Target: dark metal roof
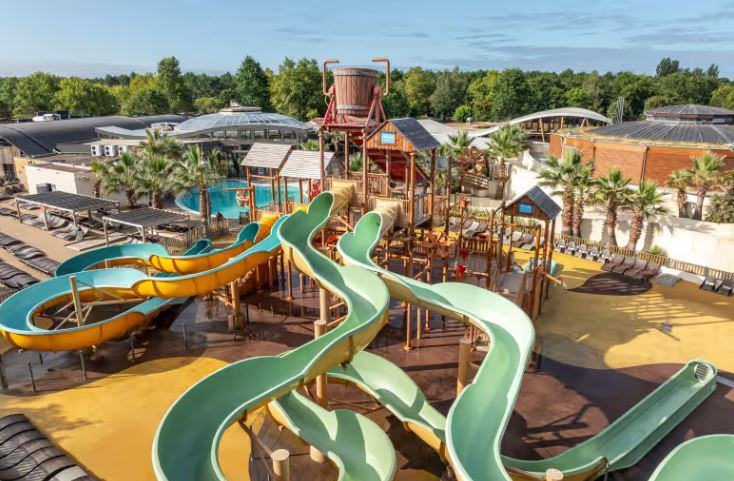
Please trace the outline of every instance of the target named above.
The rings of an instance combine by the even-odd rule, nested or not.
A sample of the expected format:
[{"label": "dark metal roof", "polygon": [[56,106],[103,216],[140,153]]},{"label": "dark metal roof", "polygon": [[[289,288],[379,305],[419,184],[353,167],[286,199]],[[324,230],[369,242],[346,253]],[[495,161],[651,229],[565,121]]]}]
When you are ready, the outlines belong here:
[{"label": "dark metal roof", "polygon": [[157,115],[141,117],[109,116],[39,122],[29,122],[0,124],[0,137],[16,147],[28,157],[40,157],[53,154],[56,150],[58,144],[80,143],[95,140],[99,137],[94,128],[112,125],[132,129],[142,129],[150,127],[153,123],[170,122],[182,122],[186,118],[176,115]]},{"label": "dark metal roof", "polygon": [[625,122],[617,125],[607,126],[590,131],[596,135],[627,138],[631,139],[667,142],[701,143],[708,144],[729,144],[734,143],[734,125],[668,121],[637,121],[633,122]]},{"label": "dark metal roof", "polygon": [[60,191],[52,191],[44,193],[23,195],[16,196],[16,200],[66,211],[73,212],[93,211],[100,209],[117,209],[118,203],[114,201],[77,194]]},{"label": "dark metal roof", "polygon": [[679,105],[675,105],[658,107],[646,110],[645,114],[652,116],[720,116],[727,117],[734,116],[734,111],[719,107],[703,105],[689,104],[681,104]]},{"label": "dark metal roof", "polygon": [[156,227],[166,224],[180,222],[187,222],[190,216],[174,212],[148,207],[139,208],[117,213],[103,217],[103,221],[107,222],[127,225],[140,228],[149,227]]},{"label": "dark metal roof", "polygon": [[534,186],[530,190],[519,196],[514,200],[507,204],[506,209],[515,204],[525,197],[527,197],[551,220],[556,218],[561,213],[562,209],[549,195],[538,186]]},{"label": "dark metal roof", "polygon": [[400,118],[388,120],[407,140],[413,144],[414,148],[418,151],[423,151],[441,147],[440,144],[415,118]]}]

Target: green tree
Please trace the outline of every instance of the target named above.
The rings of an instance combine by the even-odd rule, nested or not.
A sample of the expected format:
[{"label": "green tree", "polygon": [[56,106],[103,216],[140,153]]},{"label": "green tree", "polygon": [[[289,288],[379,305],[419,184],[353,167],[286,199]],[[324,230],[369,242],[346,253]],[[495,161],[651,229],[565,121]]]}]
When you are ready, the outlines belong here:
[{"label": "green tree", "polygon": [[528,72],[526,75],[530,95],[528,102],[527,110],[534,112],[558,108],[567,106],[565,98],[565,88],[561,81],[559,75],[553,72]]},{"label": "green tree", "polygon": [[157,67],[156,84],[157,88],[165,97],[171,110],[177,112],[188,112],[193,110],[193,97],[191,92],[182,77],[179,62],[175,56],[170,56],[160,60]]},{"label": "green tree", "polygon": [[127,100],[124,105],[123,112],[128,115],[151,115],[167,113],[171,110],[167,97],[157,89],[148,87],[143,88],[131,91]]},{"label": "green tree", "polygon": [[506,161],[519,155],[526,149],[527,137],[526,133],[522,128],[512,125],[506,125],[491,135],[489,145],[487,151],[487,156],[495,158],[498,162],[498,175],[503,185],[503,194],[504,192],[504,187],[509,177],[506,165]]},{"label": "green tree", "polygon": [[574,199],[574,204],[572,224],[572,235],[578,238],[582,238],[581,229],[586,203],[590,202],[596,182],[593,176],[594,168],[593,159],[584,164],[580,165],[577,170],[575,178],[573,179]]},{"label": "green tree", "polygon": [[438,74],[435,87],[430,99],[431,110],[433,114],[443,120],[450,119],[456,109],[464,100],[466,96],[467,81],[456,67],[453,71]]},{"label": "green tree", "polygon": [[707,208],[705,220],[708,222],[723,223],[734,223],[734,195],[729,191],[723,194],[718,194],[711,197]]},{"label": "green tree", "polygon": [[[611,82],[611,98],[623,97],[625,99],[624,120],[638,120],[644,111],[647,98],[655,94],[657,90],[657,85],[655,79],[646,75],[639,75],[629,72],[619,72]],[[609,107],[614,109],[614,103]]]},{"label": "green tree", "polygon": [[350,172],[361,172],[363,167],[363,162],[362,155],[359,151],[358,153],[354,153],[349,155],[349,162]]},{"label": "green tree", "polygon": [[214,113],[218,111],[223,107],[223,103],[220,99],[213,97],[199,97],[194,100],[194,107],[196,112],[205,114],[210,113]]},{"label": "green tree", "polygon": [[309,120],[324,113],[325,107],[321,90],[321,73],[318,65],[315,60],[303,58],[297,63],[286,57],[271,82],[271,100],[273,107],[279,112],[303,120]]},{"label": "green tree", "polygon": [[668,99],[673,103],[685,103],[708,104],[717,86],[718,82],[716,78],[707,76],[700,70],[692,71],[681,71],[669,74],[663,77],[659,81],[659,95]]},{"label": "green tree", "polygon": [[148,193],[152,208],[162,209],[162,198],[172,191],[171,176],[173,164],[170,158],[163,156],[157,156],[148,158],[141,158],[138,163],[136,185],[138,191]]},{"label": "green tree", "polygon": [[14,77],[8,77],[0,79],[0,118],[8,118],[12,117],[13,111],[16,87],[18,83],[18,78]]},{"label": "green tree", "polygon": [[661,60],[656,68],[656,77],[662,77],[676,73],[680,71],[680,64],[678,60],[671,59],[670,57],[666,57]]},{"label": "green tree", "polygon": [[308,139],[307,141],[300,144],[300,148],[301,150],[310,151],[319,151],[320,149],[319,145],[319,141],[315,139]]},{"label": "green tree", "polygon": [[654,181],[644,181],[637,189],[631,192],[626,208],[632,213],[632,217],[629,240],[627,248],[634,251],[640,238],[641,238],[645,221],[652,217],[666,214],[670,211],[664,206],[664,194],[658,190],[658,184]]},{"label": "green tree", "polygon": [[462,104],[457,107],[452,115],[452,119],[456,122],[467,122],[468,118],[472,117],[472,109],[470,105],[466,104]]},{"label": "green tree", "polygon": [[582,84],[582,88],[586,96],[590,100],[589,107],[590,109],[597,112],[605,112],[608,105],[608,95],[609,87],[606,78],[594,71],[585,77]]},{"label": "green tree", "polygon": [[391,85],[389,95],[385,97],[384,96],[382,101],[386,116],[390,118],[404,117],[410,114],[409,104],[405,93],[404,80],[399,80],[391,79]]},{"label": "green tree", "polygon": [[710,103],[712,105],[734,110],[734,85],[730,84],[721,84],[712,94]]},{"label": "green tree", "polygon": [[527,101],[530,96],[530,91],[523,71],[516,68],[503,70],[498,77],[494,87],[494,98],[492,104],[492,118],[496,120],[504,120],[514,118],[527,113],[528,106]]},{"label": "green tree", "polygon": [[181,160],[184,150],[182,144],[173,137],[167,135],[159,129],[146,129],[146,139],[140,143],[136,148],[136,155],[142,159],[148,160],[160,157],[164,157],[176,161]]},{"label": "green tree", "polygon": [[124,192],[127,199],[128,207],[133,208],[136,206],[136,201],[140,193],[139,186],[137,161],[131,152],[124,152],[117,161],[111,163],[108,168],[104,168],[98,171],[101,181],[102,188],[108,193]]},{"label": "green tree", "polygon": [[723,185],[724,179],[721,174],[724,164],[724,158],[711,152],[707,152],[691,158],[693,165],[689,171],[691,187],[696,188],[696,204],[693,215],[693,219],[701,220],[703,213],[703,207],[707,193],[712,190]]},{"label": "green tree", "polygon": [[500,73],[495,70],[490,70],[483,75],[471,81],[467,89],[467,94],[473,113],[477,120],[487,120],[491,118],[492,114],[492,105],[494,97],[494,86]]},{"label": "green tree", "polygon": [[564,98],[565,96],[566,105],[572,107],[587,108],[592,108],[592,100],[584,89],[580,87],[574,87],[566,92]]},{"label": "green tree", "polygon": [[246,56],[243,60],[235,75],[235,98],[241,105],[261,107],[263,111],[267,111],[271,110],[268,78],[258,62],[250,56]]},{"label": "green tree", "polygon": [[595,202],[604,206],[606,211],[605,224],[607,239],[607,244],[613,247],[617,247],[616,230],[619,210],[625,208],[628,204],[632,191],[629,187],[630,179],[624,178],[620,169],[613,168],[608,171],[607,175],[598,179],[597,180],[593,196]]},{"label": "green tree", "polygon": [[101,194],[103,178],[108,175],[107,171],[110,167],[110,163],[106,161],[99,160],[95,160],[91,162],[90,167],[92,171],[95,175],[95,182],[93,188],[93,197],[99,198]]},{"label": "green tree", "polygon": [[52,110],[54,103],[54,97],[59,87],[59,80],[57,76],[42,72],[38,72],[29,76],[21,78],[15,87],[15,91],[13,103],[13,112],[15,116],[29,116],[39,111]]},{"label": "green tree", "polygon": [[691,175],[689,170],[682,169],[673,171],[670,174],[667,182],[667,186],[676,190],[676,198],[678,210],[678,216],[682,218],[686,216],[687,190],[691,184]]},{"label": "green tree", "polygon": [[219,151],[215,149],[203,156],[198,148],[191,146],[184,154],[183,158],[173,165],[172,184],[173,190],[179,193],[187,192],[193,188],[197,188],[199,192],[200,215],[208,225],[210,207],[209,203],[208,186],[222,181],[226,176],[228,168]]},{"label": "green tree", "polygon": [[115,114],[119,109],[119,105],[115,97],[106,86],[87,80],[76,77],[71,77],[67,78],[62,78],[59,83],[59,88],[54,97],[54,106],[58,109],[66,109],[75,114],[82,114],[98,116]]},{"label": "green tree", "polygon": [[563,157],[560,159],[552,155],[548,155],[544,168],[538,175],[540,186],[552,189],[552,194],[561,196],[563,205],[562,212],[562,234],[567,235],[573,235],[573,224],[575,203],[575,186],[579,170],[583,164],[582,162],[583,154],[579,151],[575,149],[565,149]]},{"label": "green tree", "polygon": [[436,85],[435,75],[432,72],[423,70],[421,67],[412,67],[407,71],[404,81],[405,93],[412,116],[426,116],[430,114],[430,100]]}]

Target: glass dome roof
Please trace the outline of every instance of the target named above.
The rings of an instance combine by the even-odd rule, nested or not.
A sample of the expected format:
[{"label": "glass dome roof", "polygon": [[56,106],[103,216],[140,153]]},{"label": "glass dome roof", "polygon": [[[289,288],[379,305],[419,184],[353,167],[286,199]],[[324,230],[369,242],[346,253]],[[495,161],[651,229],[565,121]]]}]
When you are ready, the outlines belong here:
[{"label": "glass dome roof", "polygon": [[293,118],[277,113],[249,112],[217,112],[219,113],[208,114],[192,118],[181,123],[176,126],[175,130],[182,133],[184,132],[207,131],[237,127],[265,127],[299,129],[308,130],[307,125]]}]

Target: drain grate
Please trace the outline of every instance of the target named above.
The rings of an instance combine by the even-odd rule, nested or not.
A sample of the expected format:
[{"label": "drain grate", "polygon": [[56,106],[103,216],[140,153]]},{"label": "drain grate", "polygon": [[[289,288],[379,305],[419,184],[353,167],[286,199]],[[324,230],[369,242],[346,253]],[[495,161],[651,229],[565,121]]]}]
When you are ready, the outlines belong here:
[{"label": "drain grate", "polygon": [[709,372],[709,368],[706,364],[700,363],[699,362],[696,366],[695,371],[695,376],[699,381],[703,381],[707,377]]}]

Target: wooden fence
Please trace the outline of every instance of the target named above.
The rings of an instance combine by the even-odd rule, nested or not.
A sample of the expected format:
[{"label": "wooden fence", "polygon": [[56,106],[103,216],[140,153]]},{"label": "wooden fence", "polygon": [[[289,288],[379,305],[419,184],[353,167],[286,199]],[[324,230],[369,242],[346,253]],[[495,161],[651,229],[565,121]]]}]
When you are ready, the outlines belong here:
[{"label": "wooden fence", "polygon": [[210,223],[208,235],[204,225],[198,225],[183,233],[172,237],[165,237],[160,239],[160,244],[164,246],[170,254],[175,255],[179,254],[191,247],[199,240],[204,238],[208,238],[212,240],[225,236],[229,233],[229,223],[228,219],[219,219],[213,218]]}]

